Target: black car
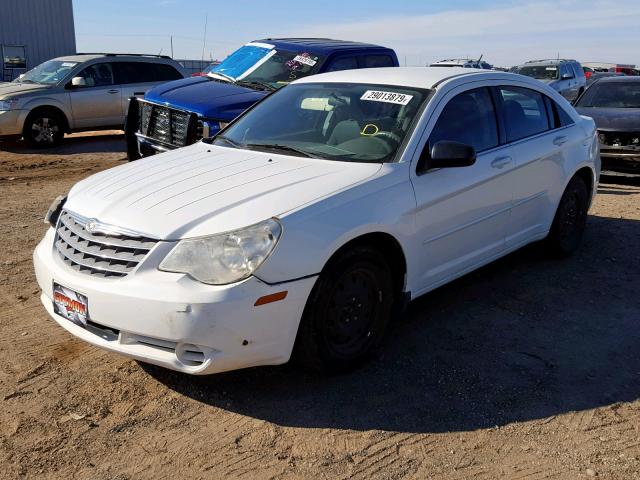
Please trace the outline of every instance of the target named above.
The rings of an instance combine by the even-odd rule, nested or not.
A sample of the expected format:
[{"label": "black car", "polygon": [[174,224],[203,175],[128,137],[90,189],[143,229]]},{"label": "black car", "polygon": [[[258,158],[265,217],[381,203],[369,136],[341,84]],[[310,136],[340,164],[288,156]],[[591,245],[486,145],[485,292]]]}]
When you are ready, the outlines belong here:
[{"label": "black car", "polygon": [[603,170],[607,170],[630,174],[640,175],[640,78],[636,77],[624,76],[626,77],[608,77],[602,78],[593,83],[576,102],[575,107],[579,113],[594,118],[598,131]]}]

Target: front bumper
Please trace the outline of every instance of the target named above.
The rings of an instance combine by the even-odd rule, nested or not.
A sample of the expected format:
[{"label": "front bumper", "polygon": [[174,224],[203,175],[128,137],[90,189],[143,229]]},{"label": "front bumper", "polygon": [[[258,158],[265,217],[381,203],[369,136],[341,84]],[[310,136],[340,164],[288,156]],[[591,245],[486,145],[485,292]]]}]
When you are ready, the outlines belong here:
[{"label": "front bumper", "polygon": [[[201,284],[185,275],[165,272],[144,265],[153,255],[153,250],[137,270],[120,279],[98,278],[76,271],[63,263],[53,246],[55,231],[50,228],[44,238],[36,248],[33,256],[37,280],[42,292],[41,299],[46,310],[58,324],[74,335],[96,346],[145,362],[190,374],[208,374],[260,365],[273,365],[287,362],[290,357],[304,307],[316,277],[271,286],[254,277],[232,285],[216,286]],[[53,312],[53,281],[87,296],[91,323],[87,329]],[[254,307],[257,298],[284,290],[288,292],[285,300]]]},{"label": "front bumper", "polygon": [[640,175],[640,147],[623,147],[625,146],[616,147],[600,144],[600,154],[602,162],[602,169],[612,171],[629,174]]},{"label": "front bumper", "polygon": [[22,110],[6,110],[0,111],[0,137],[10,137],[21,136],[22,132],[25,112]]}]

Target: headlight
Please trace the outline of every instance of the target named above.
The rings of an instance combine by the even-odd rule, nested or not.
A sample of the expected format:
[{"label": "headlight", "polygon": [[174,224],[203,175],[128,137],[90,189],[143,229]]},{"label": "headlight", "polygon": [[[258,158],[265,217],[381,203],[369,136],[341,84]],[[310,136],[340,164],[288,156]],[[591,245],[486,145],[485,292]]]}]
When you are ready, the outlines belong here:
[{"label": "headlight", "polygon": [[67,199],[67,195],[62,195],[57,197],[52,203],[49,208],[44,218],[44,223],[49,224],[54,228],[56,227],[60,214],[65,203]]},{"label": "headlight", "polygon": [[282,226],[276,219],[271,219],[236,231],[205,237],[181,240],[171,251],[159,266],[160,270],[171,272],[184,273],[203,283],[219,285],[240,281],[250,276],[266,259],[275,247],[282,233]]},{"label": "headlight", "polygon": [[0,111],[5,111],[14,109],[17,105],[18,103],[18,99],[9,99],[5,100],[0,100]]}]

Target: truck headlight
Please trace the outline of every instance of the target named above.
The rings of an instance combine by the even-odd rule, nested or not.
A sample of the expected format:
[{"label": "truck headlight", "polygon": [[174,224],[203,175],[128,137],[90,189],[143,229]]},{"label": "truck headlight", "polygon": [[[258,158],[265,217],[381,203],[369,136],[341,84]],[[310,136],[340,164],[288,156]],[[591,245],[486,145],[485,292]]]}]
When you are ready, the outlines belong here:
[{"label": "truck headlight", "polygon": [[275,219],[269,219],[257,224],[235,231],[204,237],[181,240],[169,253],[159,266],[160,270],[179,273],[184,273],[199,281],[207,284],[220,285],[240,281],[250,276],[268,257],[275,247],[282,233],[282,225]]},{"label": "truck headlight", "polygon": [[18,103],[18,99],[8,99],[4,100],[0,100],[0,111],[5,111],[12,110],[16,107]]}]

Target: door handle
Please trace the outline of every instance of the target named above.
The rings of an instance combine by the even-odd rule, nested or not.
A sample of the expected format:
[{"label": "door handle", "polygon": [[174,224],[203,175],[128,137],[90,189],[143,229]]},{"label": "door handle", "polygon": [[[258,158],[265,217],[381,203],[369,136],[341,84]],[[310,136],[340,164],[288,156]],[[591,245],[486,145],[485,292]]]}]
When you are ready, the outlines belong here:
[{"label": "door handle", "polygon": [[569,137],[562,135],[564,136],[561,136],[555,137],[553,141],[554,145],[559,146],[560,146],[567,142],[568,138]]},{"label": "door handle", "polygon": [[115,89],[110,89],[112,90],[108,90],[109,95],[110,94],[114,94],[119,93],[119,90]]},{"label": "door handle", "polygon": [[491,166],[494,168],[501,169],[503,168],[510,163],[511,163],[512,159],[510,156],[500,156],[502,157],[498,157],[491,162]]}]

